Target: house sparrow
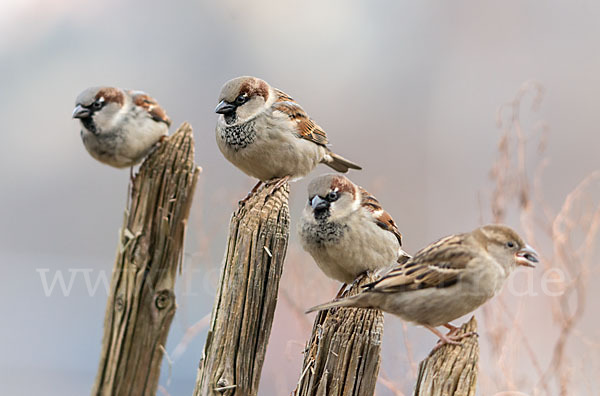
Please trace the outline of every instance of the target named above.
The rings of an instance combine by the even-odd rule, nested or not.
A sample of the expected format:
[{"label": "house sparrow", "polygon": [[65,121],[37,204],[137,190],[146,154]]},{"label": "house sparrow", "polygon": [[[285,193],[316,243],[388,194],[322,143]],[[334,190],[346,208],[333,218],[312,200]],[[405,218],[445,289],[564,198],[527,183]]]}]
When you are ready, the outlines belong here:
[{"label": "house sparrow", "polygon": [[109,87],[90,87],[78,95],[72,117],[80,119],[82,125],[81,136],[85,147],[92,157],[103,163],[119,168],[130,167],[140,162],[163,137],[168,135],[168,131],[171,121],[165,112],[152,97],[140,91],[123,90],[119,88]]},{"label": "house sparrow", "polygon": [[406,261],[410,256],[401,249],[402,237],[393,219],[380,205],[376,198],[344,176],[335,174],[326,174],[315,179],[308,185],[308,201],[298,226],[298,231],[303,248],[310,253],[320,268],[327,276],[345,283],[353,282],[359,275],[367,271],[374,271]]},{"label": "house sparrow", "polygon": [[[489,225],[475,229],[473,232],[448,236],[428,246],[416,253],[414,257],[397,266],[382,278],[366,286],[360,294],[314,307],[306,312],[310,312],[336,307],[349,307],[376,308],[396,315],[403,319],[426,327],[441,339],[436,348],[446,343],[457,344],[460,339],[471,334],[456,336],[457,328],[449,322],[474,310],[491,298],[500,290],[505,280],[517,266],[533,267],[538,261],[537,253],[521,239],[515,231],[505,225]],[[441,325],[451,330],[445,335],[434,328]]]},{"label": "house sparrow", "polygon": [[346,172],[350,169],[361,169],[361,167],[330,151],[326,134],[290,96],[255,77],[243,76],[228,81],[222,88],[215,111],[219,116],[216,128],[216,138],[219,149],[229,161],[249,176],[258,178],[259,182],[253,189],[250,195],[257,190],[262,182],[277,181],[278,186],[283,185],[286,181],[298,179],[306,175],[315,168],[318,163],[323,163],[340,172]]}]

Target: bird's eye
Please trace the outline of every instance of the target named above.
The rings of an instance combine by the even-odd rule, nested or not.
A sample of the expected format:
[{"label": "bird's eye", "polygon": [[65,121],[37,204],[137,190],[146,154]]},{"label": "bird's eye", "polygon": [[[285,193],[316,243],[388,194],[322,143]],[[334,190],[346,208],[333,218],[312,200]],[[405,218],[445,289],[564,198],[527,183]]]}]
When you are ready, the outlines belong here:
[{"label": "bird's eye", "polygon": [[328,193],[326,197],[326,200],[330,202],[336,201],[338,198],[339,197],[337,192],[333,191],[329,193]]},{"label": "bird's eye", "polygon": [[509,248],[514,248],[515,244],[514,242],[510,241],[506,243],[506,246]]},{"label": "bird's eye", "polygon": [[235,102],[238,106],[243,104],[248,100],[248,96],[245,92],[244,94],[240,94],[236,99]]},{"label": "bird's eye", "polygon": [[93,109],[98,110],[102,108],[103,104],[103,102],[101,101],[94,101],[92,105]]}]

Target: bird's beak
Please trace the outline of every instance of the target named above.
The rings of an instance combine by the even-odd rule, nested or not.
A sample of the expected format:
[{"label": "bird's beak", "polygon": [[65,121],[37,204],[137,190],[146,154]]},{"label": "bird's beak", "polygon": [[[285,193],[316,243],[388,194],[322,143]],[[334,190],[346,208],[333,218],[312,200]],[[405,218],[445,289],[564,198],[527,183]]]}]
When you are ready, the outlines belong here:
[{"label": "bird's beak", "polygon": [[516,259],[517,265],[520,265],[530,267],[535,267],[535,263],[539,263],[538,254],[531,246],[527,245],[516,253]]},{"label": "bird's beak", "polygon": [[228,114],[234,112],[236,108],[234,105],[224,100],[222,100],[217,106],[215,109],[215,113],[224,114]]},{"label": "bird's beak", "polygon": [[78,118],[80,119],[85,118],[91,115],[91,111],[81,105],[77,105],[74,109],[72,114],[72,118]]},{"label": "bird's beak", "polygon": [[311,203],[313,210],[322,210],[330,207],[330,203],[319,196],[315,195],[312,200]]}]

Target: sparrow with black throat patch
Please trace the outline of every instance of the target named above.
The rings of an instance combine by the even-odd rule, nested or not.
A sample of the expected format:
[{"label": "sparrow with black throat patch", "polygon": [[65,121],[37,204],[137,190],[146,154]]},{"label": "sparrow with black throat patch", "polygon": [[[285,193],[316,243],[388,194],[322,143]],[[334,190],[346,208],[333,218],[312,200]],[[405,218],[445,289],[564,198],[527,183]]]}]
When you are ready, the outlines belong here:
[{"label": "sparrow with black throat patch", "polygon": [[[336,174],[326,174],[312,180],[308,187],[308,201],[298,226],[298,232],[303,249],[310,253],[321,270],[329,277],[346,284],[352,283],[361,273],[380,270],[407,261],[411,257],[401,249],[402,237],[393,219],[381,206],[376,198],[344,176]],[[344,284],[338,295],[344,290]]]},{"label": "sparrow with black throat patch", "polygon": [[72,117],[80,120],[82,126],[81,137],[85,147],[91,156],[102,163],[118,168],[131,167],[141,162],[144,157],[149,154],[158,142],[168,135],[168,131],[171,121],[165,112],[153,98],[143,92],[103,86],[105,87],[92,87],[85,90],[77,97]]},{"label": "sparrow with black throat patch", "polygon": [[329,141],[324,130],[311,120],[303,108],[288,95],[256,77],[244,76],[229,80],[222,88],[215,111],[219,115],[216,128],[216,139],[219,148],[227,160],[248,175],[260,180],[248,195],[251,196],[263,182],[277,182],[276,189],[289,180],[294,180],[304,177],[320,163],[325,164],[339,172],[346,172],[350,169],[362,169],[358,165],[332,152],[327,146]]},{"label": "sparrow with black throat patch", "polygon": [[[418,252],[410,259],[399,265],[380,279],[365,286],[365,290],[357,295],[310,308],[307,312],[339,307],[375,308],[394,314],[405,320],[426,327],[440,338],[437,348],[444,344],[459,344],[459,340],[474,333],[459,336],[455,335],[458,328],[450,324],[451,321],[471,312],[486,302],[500,291],[505,281],[513,270],[519,266],[534,267],[539,261],[537,253],[521,239],[515,231],[504,225],[493,224],[478,228],[471,232],[449,236],[431,244]],[[451,331],[444,335],[434,327],[445,326]]]}]

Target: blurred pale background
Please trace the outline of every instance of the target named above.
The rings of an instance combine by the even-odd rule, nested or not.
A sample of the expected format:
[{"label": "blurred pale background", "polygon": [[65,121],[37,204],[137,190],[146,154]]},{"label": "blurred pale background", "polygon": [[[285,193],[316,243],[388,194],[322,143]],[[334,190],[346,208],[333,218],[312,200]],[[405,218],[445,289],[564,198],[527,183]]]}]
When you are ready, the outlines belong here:
[{"label": "blurred pale background", "polygon": [[[224,160],[214,142],[215,104],[221,84],[238,75],[257,75],[294,97],[327,132],[337,152],[363,165],[364,171],[350,173],[352,179],[376,195],[397,222],[404,236],[405,249],[412,253],[442,235],[468,230],[491,219],[489,197],[494,184],[488,178],[502,131],[496,124],[496,109],[513,98],[525,80],[537,80],[546,90],[539,112],[531,113],[527,99],[521,117],[527,127],[542,119],[549,125],[546,154],[549,161],[541,188],[552,210],[558,210],[566,195],[588,174],[599,167],[600,4],[592,1],[525,1],[479,2],[347,1],[147,1],[1,0],[0,5],[0,117],[4,139],[0,149],[1,195],[0,257],[3,277],[1,318],[0,395],[87,395],[96,374],[106,296],[102,283],[91,297],[84,274],[94,286],[101,273],[110,276],[126,195],[128,173],[100,165],[89,157],[80,141],[78,123],[70,118],[75,96],[86,86],[104,84],[146,90],[166,108],[176,126],[187,119],[195,129],[197,163],[203,167],[189,229],[183,278],[178,281],[178,309],[166,347],[175,360],[171,371],[163,364],[161,387],[171,395],[186,395],[192,391],[207,328],[197,323],[211,311],[230,214],[254,182]],[[298,379],[303,350],[313,318],[299,314],[304,308],[332,297],[339,285],[325,278],[297,243],[294,226],[305,201],[306,179],[291,185],[292,237],[261,386],[261,394],[289,394]],[[515,360],[523,363],[513,381],[499,380],[497,358],[490,343],[482,342],[481,395],[518,389],[526,394],[559,392],[535,386],[538,372],[547,370],[556,336],[552,315],[539,296],[505,297],[508,312],[516,300],[527,323],[522,325],[537,364],[517,355]],[[414,363],[423,359],[436,340],[427,331],[408,324],[406,334],[399,319],[387,316],[379,395],[410,394],[414,379]],[[584,350],[598,355],[597,289],[589,292],[584,315],[567,347],[574,394],[591,394],[599,386],[597,357],[580,367]],[[491,320],[507,311],[494,301],[479,322]],[[57,282],[48,297],[42,279],[50,285],[57,274],[64,275],[66,296]],[[198,331],[185,348],[176,347],[193,324]],[[506,220],[521,231],[519,217],[514,215]],[[309,178],[329,170],[321,165]],[[596,260],[588,276],[598,276]],[[533,281],[539,293],[540,269]],[[489,335],[482,326],[481,340]]]}]

